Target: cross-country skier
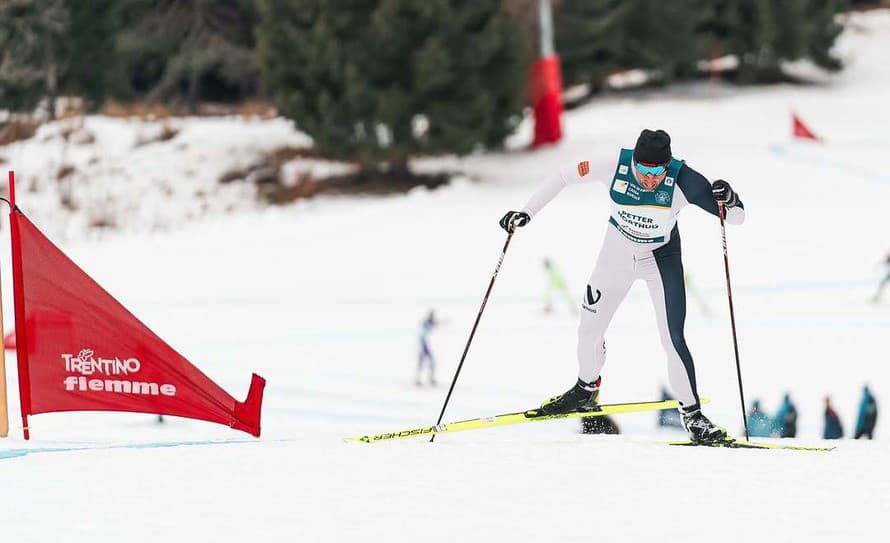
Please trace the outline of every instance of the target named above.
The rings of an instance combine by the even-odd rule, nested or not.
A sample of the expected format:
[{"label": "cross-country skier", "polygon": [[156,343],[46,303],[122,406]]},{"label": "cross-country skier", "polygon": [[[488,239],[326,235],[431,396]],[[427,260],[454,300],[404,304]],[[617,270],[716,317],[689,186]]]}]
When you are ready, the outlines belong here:
[{"label": "cross-country skier", "polygon": [[429,337],[433,329],[442,322],[437,320],[433,309],[432,308],[422,322],[420,331],[418,360],[416,370],[415,384],[421,387],[421,375],[425,364],[427,367],[429,379],[429,383],[432,387],[436,385],[435,374],[435,360],[429,345]]},{"label": "cross-country skier", "polygon": [[568,184],[598,180],[609,188],[611,213],[604,241],[583,299],[578,336],[579,377],[576,384],[566,392],[545,402],[540,410],[549,414],[596,409],[606,352],[604,334],[616,310],[633,283],[640,278],[646,281],[655,309],[662,345],[667,355],[670,384],[680,403],[683,425],[694,442],[724,440],[727,432],[709,421],[701,412],[693,361],[684,337],[686,306],[680,238],[675,216],[690,202],[713,215],[718,216],[718,200],[726,207],[726,221],[731,224],[742,224],[746,215],[741,201],[728,182],[719,179],[710,184],[705,177],[672,155],[669,135],[663,130],[642,130],[633,150],[621,149],[615,169],[597,172],[591,171],[591,161],[583,161],[554,175],[535,192],[521,211],[508,211],[499,222],[509,232],[525,225]]},{"label": "cross-country skier", "polygon": [[759,399],[755,399],[751,407],[746,414],[747,425],[749,436],[754,437],[769,437],[773,435],[775,429],[773,420],[764,410]]},{"label": "cross-country skier", "polygon": [[774,419],[774,426],[779,437],[786,438],[793,438],[796,436],[797,424],[797,409],[792,401],[789,393],[785,393],[782,403]]},{"label": "cross-country skier", "polygon": [[547,288],[545,294],[545,298],[544,313],[550,313],[554,310],[553,303],[553,299],[554,293],[560,297],[564,298],[571,311],[575,312],[575,306],[563,275],[555,266],[549,258],[544,258],[543,263],[547,277]]}]

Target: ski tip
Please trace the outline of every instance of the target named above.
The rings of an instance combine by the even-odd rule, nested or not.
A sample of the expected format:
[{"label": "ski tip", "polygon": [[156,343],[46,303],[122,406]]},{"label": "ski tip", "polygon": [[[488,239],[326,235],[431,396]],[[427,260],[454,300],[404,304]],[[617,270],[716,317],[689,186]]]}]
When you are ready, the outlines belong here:
[{"label": "ski tip", "polygon": [[788,450],[818,452],[830,452],[837,447],[820,447],[773,443],[737,440],[733,438],[730,438],[725,440],[709,442],[694,442],[689,440],[679,441],[661,442],[674,446],[687,446],[700,447],[723,448],[746,449],[771,450]]},{"label": "ski tip", "polygon": [[733,446],[737,448],[753,448],[762,449],[785,450],[811,451],[816,452],[828,452],[834,450],[836,446],[826,447],[798,445],[787,443],[783,443],[763,442],[747,440],[743,441],[739,439],[733,439]]}]

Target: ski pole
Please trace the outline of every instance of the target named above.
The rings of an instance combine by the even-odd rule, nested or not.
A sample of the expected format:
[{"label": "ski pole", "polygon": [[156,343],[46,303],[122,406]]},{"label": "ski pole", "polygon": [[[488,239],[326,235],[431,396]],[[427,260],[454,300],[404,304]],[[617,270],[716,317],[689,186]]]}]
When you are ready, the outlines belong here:
[{"label": "ski pole", "polygon": [[[461,358],[452,381],[437,421],[436,426],[441,424],[443,417],[469,349],[495,281],[505,256],[513,234],[515,227],[511,227],[495,269],[476,318]],[[435,438],[435,434],[433,434],[430,439],[431,444]]]},{"label": "ski pole", "polygon": [[732,334],[739,388],[746,442],[749,441],[749,433],[745,411],[745,404],[742,379],[736,330],[732,297],[726,237],[725,218],[725,207],[723,202],[718,202],[718,207],[722,237],[723,250],[727,288],[728,299],[731,322]]}]

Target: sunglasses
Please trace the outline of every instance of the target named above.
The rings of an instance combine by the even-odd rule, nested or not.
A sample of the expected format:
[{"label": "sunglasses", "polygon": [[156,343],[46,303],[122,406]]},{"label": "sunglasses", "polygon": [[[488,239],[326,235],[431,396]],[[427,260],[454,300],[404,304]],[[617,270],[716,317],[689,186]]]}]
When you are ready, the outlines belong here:
[{"label": "sunglasses", "polygon": [[654,176],[659,176],[666,172],[666,164],[651,165],[643,164],[645,163],[635,162],[635,167],[637,171],[644,175],[650,174]]}]

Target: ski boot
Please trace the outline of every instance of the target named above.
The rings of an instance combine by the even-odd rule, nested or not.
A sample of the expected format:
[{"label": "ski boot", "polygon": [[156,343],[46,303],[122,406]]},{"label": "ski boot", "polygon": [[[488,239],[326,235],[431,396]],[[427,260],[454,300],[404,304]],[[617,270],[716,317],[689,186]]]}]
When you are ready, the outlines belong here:
[{"label": "ski boot", "polygon": [[681,408],[682,424],[684,429],[688,432],[690,440],[694,443],[710,443],[727,441],[728,437],[725,429],[715,425],[706,417],[702,413],[699,405],[696,404],[687,408]]},{"label": "ski boot", "polygon": [[598,411],[599,407],[597,403],[599,396],[599,392],[601,377],[592,383],[585,383],[579,379],[575,385],[569,390],[544,402],[538,410],[538,414],[548,415],[563,414],[584,411]]}]

